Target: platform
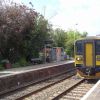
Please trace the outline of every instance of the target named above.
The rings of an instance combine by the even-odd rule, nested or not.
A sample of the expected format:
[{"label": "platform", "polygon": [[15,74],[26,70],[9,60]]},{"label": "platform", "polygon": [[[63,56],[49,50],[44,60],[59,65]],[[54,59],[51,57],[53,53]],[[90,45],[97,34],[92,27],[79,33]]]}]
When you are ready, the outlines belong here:
[{"label": "platform", "polygon": [[100,79],[89,91],[81,100],[100,100]]},{"label": "platform", "polygon": [[72,70],[76,71],[74,65],[74,61],[62,61],[64,62],[59,62],[51,63],[36,65],[24,67],[18,68],[7,69],[3,71],[0,71],[0,95],[1,95],[8,92],[8,91],[12,91],[23,87],[28,85],[35,84],[38,82],[42,81],[43,80],[47,80],[45,79],[51,78],[55,76],[60,75],[66,73],[67,73],[71,70]]},{"label": "platform", "polygon": [[29,71],[32,70],[37,70],[41,69],[55,66],[65,64],[75,62],[73,61],[62,61],[58,62],[55,62],[42,64],[34,65],[23,67],[14,68],[6,69],[2,71],[0,71],[0,77],[4,76],[13,75],[11,74],[16,74]]}]

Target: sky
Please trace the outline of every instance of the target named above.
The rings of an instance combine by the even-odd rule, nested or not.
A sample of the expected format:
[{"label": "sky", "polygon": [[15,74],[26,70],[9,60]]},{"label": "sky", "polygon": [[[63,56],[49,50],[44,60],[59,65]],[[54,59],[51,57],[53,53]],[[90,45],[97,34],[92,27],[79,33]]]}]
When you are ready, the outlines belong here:
[{"label": "sky", "polygon": [[91,36],[95,36],[99,34],[100,34],[100,0],[14,0],[15,2],[19,3],[23,3],[28,6],[30,6],[29,3],[31,1],[34,6],[33,8],[37,11],[44,15],[47,20],[48,18],[49,22],[49,23],[53,24],[53,27],[56,28],[61,28],[65,30],[71,29],[81,31],[79,32],[84,32],[84,31],[88,32],[88,35]]}]

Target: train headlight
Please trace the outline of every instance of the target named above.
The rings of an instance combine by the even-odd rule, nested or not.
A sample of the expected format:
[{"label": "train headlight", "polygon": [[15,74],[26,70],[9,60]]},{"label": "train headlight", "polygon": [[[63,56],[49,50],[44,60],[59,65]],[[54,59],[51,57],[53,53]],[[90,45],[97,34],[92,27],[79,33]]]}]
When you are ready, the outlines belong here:
[{"label": "train headlight", "polygon": [[82,57],[77,57],[76,59],[77,61],[81,61],[82,59]]},{"label": "train headlight", "polygon": [[100,55],[97,55],[96,58],[96,60],[100,61]]}]

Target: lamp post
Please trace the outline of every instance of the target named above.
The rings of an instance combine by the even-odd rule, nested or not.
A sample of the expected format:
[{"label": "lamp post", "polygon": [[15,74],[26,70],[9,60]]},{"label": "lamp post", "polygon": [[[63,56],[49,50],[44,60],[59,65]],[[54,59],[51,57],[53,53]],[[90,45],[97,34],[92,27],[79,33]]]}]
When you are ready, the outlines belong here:
[{"label": "lamp post", "polygon": [[77,23],[76,22],[75,27],[74,38],[74,44],[75,42],[76,35],[75,35],[77,30],[76,26],[79,24]]},{"label": "lamp post", "polygon": [[[74,37],[74,54],[75,52],[75,39],[76,41],[75,37],[76,39],[76,35],[75,35],[77,30],[76,26],[79,24],[76,23],[74,27],[75,28]],[[75,55],[74,56],[75,58]]]},{"label": "lamp post", "polygon": [[46,63],[46,43],[44,46],[44,63]]}]

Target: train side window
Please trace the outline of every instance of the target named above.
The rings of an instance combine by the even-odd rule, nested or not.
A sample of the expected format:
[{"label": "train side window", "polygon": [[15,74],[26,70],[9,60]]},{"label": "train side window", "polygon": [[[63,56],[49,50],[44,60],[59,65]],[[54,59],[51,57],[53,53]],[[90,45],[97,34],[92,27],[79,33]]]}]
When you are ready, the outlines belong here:
[{"label": "train side window", "polygon": [[100,40],[96,40],[96,47],[95,45],[96,55],[98,55],[99,54],[100,56]]},{"label": "train side window", "polygon": [[76,54],[81,55],[83,52],[83,48],[82,41],[77,41],[76,44]]}]

